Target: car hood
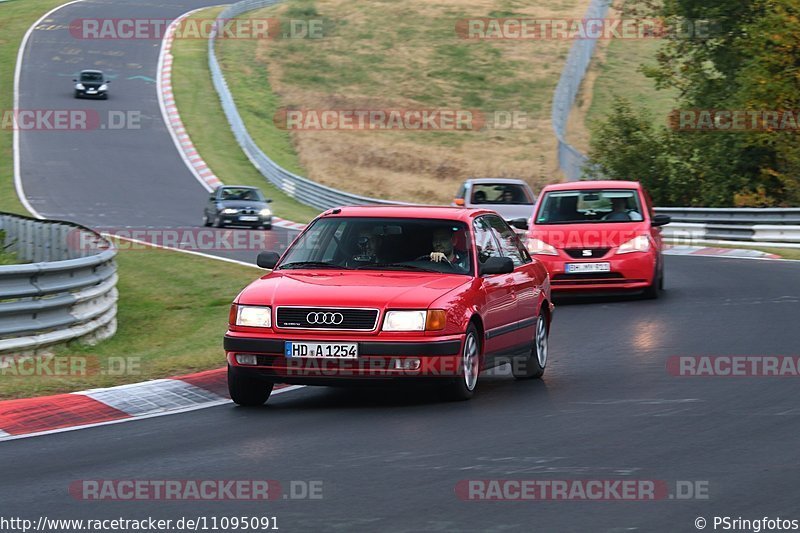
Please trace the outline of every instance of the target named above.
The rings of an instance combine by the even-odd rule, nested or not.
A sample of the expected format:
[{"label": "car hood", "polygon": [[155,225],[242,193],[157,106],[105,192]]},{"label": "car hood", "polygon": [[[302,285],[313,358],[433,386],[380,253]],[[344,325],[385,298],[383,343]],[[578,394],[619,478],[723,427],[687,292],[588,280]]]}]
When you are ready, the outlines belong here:
[{"label": "car hood", "polygon": [[649,233],[649,222],[641,221],[634,222],[604,223],[570,224],[534,225],[529,232],[527,237],[538,239],[557,248],[614,248],[639,235]]},{"label": "car hood", "polygon": [[258,209],[262,209],[268,207],[266,202],[243,200],[224,200],[217,203],[224,208],[231,208],[240,209],[245,208]]},{"label": "car hood", "polygon": [[332,271],[317,270],[313,271],[276,271],[252,283],[238,296],[237,303],[247,305],[343,307],[394,308],[426,308],[440,297],[457,288],[470,283],[472,278],[464,275],[399,272]]}]

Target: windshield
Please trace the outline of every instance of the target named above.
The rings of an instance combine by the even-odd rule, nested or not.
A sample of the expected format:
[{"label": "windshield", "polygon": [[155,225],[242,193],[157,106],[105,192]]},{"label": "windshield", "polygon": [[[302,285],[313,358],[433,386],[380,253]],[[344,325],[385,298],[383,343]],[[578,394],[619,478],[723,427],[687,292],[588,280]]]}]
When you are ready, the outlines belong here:
[{"label": "windshield", "polygon": [[85,72],[80,74],[80,82],[103,82],[103,74],[101,73],[89,72]]},{"label": "windshield", "polygon": [[626,190],[596,189],[597,190],[552,191],[545,194],[535,219],[535,224],[603,223],[639,221],[643,220],[642,210],[637,192],[631,189]]},{"label": "windshield", "polygon": [[475,205],[486,204],[501,204],[532,205],[533,201],[526,187],[518,184],[501,184],[484,183],[480,184],[473,184],[472,189],[471,204]]},{"label": "windshield", "polygon": [[264,197],[259,189],[251,188],[243,188],[225,187],[220,191],[220,195],[219,197],[221,201],[253,201],[264,202]]},{"label": "windshield", "polygon": [[466,224],[455,221],[422,219],[331,217],[318,220],[293,243],[277,267],[282,270],[299,268],[322,269],[420,271],[472,275],[471,242]]}]

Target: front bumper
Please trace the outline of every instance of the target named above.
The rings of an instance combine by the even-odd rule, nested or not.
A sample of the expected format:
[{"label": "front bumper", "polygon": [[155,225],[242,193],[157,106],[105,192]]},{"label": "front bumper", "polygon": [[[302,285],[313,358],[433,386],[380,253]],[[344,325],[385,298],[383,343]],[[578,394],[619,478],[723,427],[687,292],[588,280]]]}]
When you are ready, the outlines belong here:
[{"label": "front bumper", "polygon": [[88,98],[105,98],[107,94],[107,91],[100,91],[90,92],[87,90],[80,90],[76,89],[75,92],[77,97]]},{"label": "front bumper", "polygon": [[[594,258],[590,260],[580,260],[569,257],[563,251],[559,250],[559,256],[536,255],[534,257],[543,263],[550,274],[552,291],[558,293],[609,292],[633,292],[643,290],[653,283],[655,273],[656,255],[650,252],[633,252],[628,254],[618,255],[611,253],[601,258]],[[567,263],[595,263],[598,262],[610,262],[610,272],[586,273],[566,273],[566,267]]]},{"label": "front bumper", "polygon": [[[221,215],[222,222],[227,225],[236,225],[257,227],[262,225],[271,226],[272,222],[272,216],[248,215]],[[255,217],[255,220],[251,219]]]},{"label": "front bumper", "polygon": [[[463,335],[437,338],[428,337],[406,338],[402,340],[386,340],[375,337],[370,338],[320,337],[294,336],[290,339],[282,336],[258,337],[241,336],[229,333],[224,340],[224,347],[228,364],[238,372],[244,373],[270,381],[295,384],[315,384],[342,381],[349,381],[421,378],[450,378],[459,375]],[[285,341],[301,341],[324,342],[357,342],[359,357],[355,359],[343,359],[291,358],[284,355]],[[257,365],[241,365],[236,360],[236,354],[256,355]]]}]

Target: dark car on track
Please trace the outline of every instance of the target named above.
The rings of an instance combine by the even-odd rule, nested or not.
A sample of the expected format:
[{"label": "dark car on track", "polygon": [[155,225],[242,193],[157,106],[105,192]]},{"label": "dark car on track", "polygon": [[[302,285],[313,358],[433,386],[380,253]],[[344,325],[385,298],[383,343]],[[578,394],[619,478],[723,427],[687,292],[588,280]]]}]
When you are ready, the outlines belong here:
[{"label": "dark car on track", "polygon": [[224,227],[230,225],[238,226],[261,227],[268,230],[272,228],[272,212],[268,205],[272,200],[266,199],[258,187],[240,186],[220,186],[210,196],[204,211],[202,220],[204,226]]},{"label": "dark car on track", "polygon": [[260,405],[267,401],[275,383],[326,385],[420,380],[439,384],[450,399],[467,399],[472,396],[482,371],[508,363],[515,378],[541,378],[547,362],[548,337],[552,313],[549,275],[541,262],[531,257],[516,234],[497,213],[487,210],[444,207],[346,207],[329,210],[318,217],[303,231],[280,258],[276,252],[260,252],[257,264],[273,271],[252,283],[239,294],[232,306],[225,341],[230,397],[240,405]]},{"label": "dark car on track", "polygon": [[105,76],[103,72],[98,70],[84,70],[80,72],[79,77],[72,80],[75,84],[74,89],[74,94],[75,98],[84,98],[82,97],[108,99],[108,84],[111,82]]}]

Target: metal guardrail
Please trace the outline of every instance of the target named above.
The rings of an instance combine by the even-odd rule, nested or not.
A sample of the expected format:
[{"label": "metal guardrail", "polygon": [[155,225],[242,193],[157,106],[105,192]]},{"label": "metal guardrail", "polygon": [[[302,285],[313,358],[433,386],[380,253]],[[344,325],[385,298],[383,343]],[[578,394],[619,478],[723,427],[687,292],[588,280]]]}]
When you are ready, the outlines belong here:
[{"label": "metal guardrail", "polygon": [[[257,145],[249,133],[239,113],[220,66],[215,53],[216,29],[217,23],[210,36],[208,45],[209,66],[214,86],[219,96],[224,111],[237,142],[250,160],[266,179],[286,194],[302,203],[321,209],[347,205],[410,205],[406,203],[366,197],[345,192],[317,183],[288,171],[269,158]],[[218,19],[230,19],[251,11],[279,4],[283,0],[244,0],[228,7],[218,15]]]},{"label": "metal guardrail", "polygon": [[90,229],[68,222],[35,219],[0,212],[0,229],[3,233],[4,250],[15,254],[24,264],[0,266],[0,353],[26,354],[50,345],[80,338],[86,341],[100,340],[112,336],[116,330],[117,277],[115,260],[116,250],[112,243]]},{"label": "metal guardrail", "polygon": [[664,236],[674,241],[720,241],[767,244],[783,247],[800,247],[800,208],[657,208],[656,212],[671,216],[673,222],[664,228]]},{"label": "metal guardrail", "polygon": [[[558,143],[558,156],[559,166],[569,181],[578,181],[583,174],[583,169],[589,160],[586,156],[566,141],[566,130],[570,113],[592,58],[596,43],[596,39],[575,39],[568,54],[566,63],[554,93],[551,118],[554,130]],[[605,19],[610,6],[610,0],[591,0],[583,19]]]}]

